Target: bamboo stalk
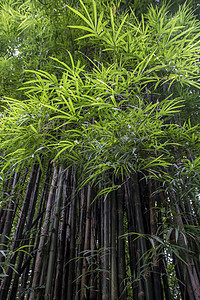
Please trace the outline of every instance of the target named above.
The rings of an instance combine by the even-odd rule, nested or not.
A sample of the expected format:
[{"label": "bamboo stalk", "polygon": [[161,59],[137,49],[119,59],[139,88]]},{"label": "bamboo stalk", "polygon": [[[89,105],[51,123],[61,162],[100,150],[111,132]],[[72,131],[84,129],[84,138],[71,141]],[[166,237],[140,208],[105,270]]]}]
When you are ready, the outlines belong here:
[{"label": "bamboo stalk", "polygon": [[[33,191],[36,178],[37,171],[39,166],[36,162],[32,168],[29,180],[24,198],[22,207],[17,226],[17,229],[15,235],[14,240],[12,244],[11,250],[14,254],[12,258],[10,259],[9,263],[13,265],[14,265],[17,257],[17,252],[15,252],[19,246],[22,239],[22,234],[24,227],[29,207],[30,200],[32,191]],[[3,279],[0,292],[0,299],[7,299],[8,292],[10,287],[10,285],[12,278],[13,269],[8,265],[6,272],[8,276]]]},{"label": "bamboo stalk", "polygon": [[45,300],[47,300],[51,299],[52,287],[53,279],[55,264],[56,250],[56,246],[58,231],[59,220],[61,204],[62,189],[64,174],[63,170],[63,166],[61,166],[58,173],[58,185],[56,193],[55,200],[53,216],[53,227],[51,231],[51,243],[49,257],[47,274],[45,292]]},{"label": "bamboo stalk", "polygon": [[97,300],[97,281],[95,269],[95,265],[97,264],[97,258],[95,255],[94,249],[95,251],[96,249],[96,209],[97,203],[96,201],[92,204],[91,209],[91,227],[90,236],[91,234],[90,241],[90,245],[92,260],[92,265],[90,268],[91,272],[90,276],[89,285],[90,289],[89,294],[89,299],[92,300]]},{"label": "bamboo stalk", "polygon": [[[63,273],[62,280],[62,284],[61,299],[65,299],[66,298],[67,290],[67,286],[66,281],[67,283],[68,266],[67,262],[69,261],[69,257],[70,239],[71,217],[71,192],[72,194],[71,188],[69,182],[71,180],[69,180],[71,176],[68,176],[68,180],[64,180],[63,187],[63,198],[65,202],[65,211],[64,222],[65,238],[64,245],[65,245],[64,249],[63,266],[62,275]],[[70,171],[71,174],[71,168],[69,171]],[[68,192],[69,189],[69,194]]]},{"label": "bamboo stalk", "polygon": [[2,200],[5,201],[7,201],[1,206],[3,206],[0,211],[0,233],[2,233],[4,228],[5,220],[8,210],[8,204],[9,206],[7,199],[8,196],[12,190],[13,180],[15,175],[13,174],[10,175],[12,176],[3,182],[2,193]]},{"label": "bamboo stalk", "polygon": [[163,284],[165,295],[165,299],[168,300],[172,300],[170,290],[168,279],[167,267],[166,262],[164,256],[161,260],[161,266],[162,278]]},{"label": "bamboo stalk", "polygon": [[121,237],[124,235],[124,214],[123,195],[122,191],[121,189],[117,191],[117,224],[118,222],[117,231],[117,239],[118,237],[117,246],[117,254],[118,270],[117,272],[118,276],[119,296],[120,300],[124,300],[127,298],[127,294],[125,290],[125,258],[126,254],[125,253],[125,249],[124,238]]},{"label": "bamboo stalk", "polygon": [[[200,282],[193,260],[187,253],[185,255],[185,259],[187,263],[187,269],[189,280],[186,281],[186,287],[188,284],[188,287],[192,289],[192,294],[196,300],[199,299],[200,299],[200,288],[199,290]],[[184,230],[184,224],[182,218],[180,209],[178,204],[176,202],[175,206],[177,213],[176,217],[175,215],[176,222],[180,227],[181,228]],[[187,247],[188,246],[188,242],[187,238],[183,239],[182,235],[179,235],[178,241],[179,245],[183,247]],[[190,287],[189,285],[189,281],[191,285]],[[187,243],[185,246],[185,242]]]},{"label": "bamboo stalk", "polygon": [[[4,220],[3,221],[3,229],[1,239],[1,243],[3,244],[7,244],[8,238],[11,230],[12,224],[11,220],[14,218],[12,218],[14,207],[14,202],[12,198],[13,198],[14,193],[15,189],[18,179],[18,174],[16,171],[12,179],[9,183],[11,184],[12,181],[12,188],[10,187],[11,188],[10,195],[11,198],[8,205],[8,209],[6,209],[6,215]],[[9,187],[8,188],[9,190]]]},{"label": "bamboo stalk", "polygon": [[[29,231],[31,227],[32,222],[35,211],[36,202],[38,193],[40,180],[41,176],[41,169],[39,168],[37,172],[36,180],[35,181],[34,188],[32,192],[29,206],[27,219],[25,228],[24,233],[24,238],[22,242],[21,246],[24,246],[29,245],[29,238],[26,238],[26,237],[29,233]],[[10,300],[15,299],[17,293],[18,287],[19,278],[21,274],[21,267],[23,262],[24,256],[25,253],[22,250],[19,254],[18,259],[17,266],[14,278],[12,284],[12,288],[8,299]]]},{"label": "bamboo stalk", "polygon": [[138,287],[137,296],[138,300],[145,300],[145,292],[144,281],[143,281],[140,273],[141,273],[142,262],[141,259],[142,253],[141,248],[141,244],[139,240],[140,239],[137,239],[136,244],[137,250],[136,254],[137,264],[137,275]]},{"label": "bamboo stalk", "polygon": [[74,264],[75,252],[75,248],[76,238],[75,240],[76,232],[76,197],[75,193],[76,187],[76,174],[74,169],[73,167],[72,176],[72,182],[73,182],[71,198],[71,219],[70,238],[70,246],[69,253],[68,272],[67,291],[67,293],[66,300],[70,300],[73,299],[73,288],[74,272],[74,268],[75,262]]},{"label": "bamboo stalk", "polygon": [[[19,294],[19,300],[24,300],[24,295],[25,297],[24,291],[28,285],[28,291],[27,299],[29,299],[31,286],[32,286],[33,274],[35,268],[36,254],[39,244],[41,230],[43,221],[43,217],[45,212],[46,203],[47,203],[50,186],[50,182],[52,175],[52,166],[50,162],[48,162],[48,164],[47,169],[45,173],[45,177],[40,198],[38,211],[35,219],[32,223],[31,228],[35,228],[36,231],[37,229],[37,235],[33,235],[30,244],[34,245],[31,249],[32,253],[34,253],[33,260],[31,264],[30,255],[27,254],[25,258],[25,262],[23,266],[22,265],[22,270],[23,274],[21,280],[21,284]],[[24,266],[27,260],[29,260],[29,263],[27,267]]]},{"label": "bamboo stalk", "polygon": [[42,254],[48,235],[50,220],[52,205],[54,195],[54,191],[57,180],[57,168],[55,165],[54,168],[52,180],[48,198],[46,207],[46,211],[42,229],[36,257],[35,266],[33,274],[32,289],[32,291],[30,295],[30,300],[35,300],[36,294],[35,290],[38,286],[40,280],[41,272],[43,261]]},{"label": "bamboo stalk", "polygon": [[[65,240],[65,220],[66,212],[65,214],[66,204],[66,198],[64,197],[62,197],[62,207],[61,211],[60,220],[58,231],[57,250],[56,270],[55,273],[55,281],[54,294],[53,298],[54,300],[61,299],[62,287],[63,264],[64,258],[64,252],[65,244],[64,246]],[[67,181],[69,173],[69,170],[68,170],[65,175],[65,181]]]},{"label": "bamboo stalk", "polygon": [[[3,263],[5,260],[5,258],[3,254],[1,253],[6,250],[9,239],[10,232],[12,227],[13,216],[14,206],[15,205],[13,200],[12,197],[13,194],[17,183],[18,175],[16,171],[13,179],[12,177],[9,181],[8,189],[11,189],[11,190],[10,194],[11,198],[8,204],[8,208],[6,209],[5,207],[4,212],[4,214],[2,214],[2,218],[1,220],[2,226],[0,238],[0,263]],[[11,182],[12,184],[12,189],[11,187]]]},{"label": "bamboo stalk", "polygon": [[[99,225],[98,223],[99,231],[99,248],[102,249],[104,248],[104,201],[103,197],[100,197],[99,202],[99,213],[100,211],[99,218]],[[103,282],[103,272],[100,272],[99,275],[99,293],[102,300]],[[99,265],[100,265],[102,269],[103,266],[103,260],[102,253],[100,253],[99,261]],[[104,255],[104,252],[103,253]]]},{"label": "bamboo stalk", "polygon": [[[152,260],[153,266],[153,270],[152,274],[153,278],[154,294],[154,296],[155,300],[162,300],[163,298],[163,292],[161,284],[160,274],[161,272],[160,271],[159,258],[157,253],[156,248],[158,245],[158,244],[155,240],[155,246],[153,251],[153,255],[154,255]],[[151,236],[156,236],[157,227],[156,220],[155,200],[155,198],[153,195],[153,186],[151,178],[149,181],[149,202],[150,220]]]},{"label": "bamboo stalk", "polygon": [[[128,178],[126,178],[126,183],[124,187],[124,197],[126,206],[127,222],[128,229],[128,233],[136,232],[135,224],[134,223],[135,219],[134,214],[133,201],[131,201],[130,188]],[[129,261],[131,276],[131,278],[134,278],[137,267],[137,265],[136,267],[137,262],[136,258],[137,248],[134,242],[133,244],[133,239],[131,235],[128,235],[128,240],[130,263]],[[132,279],[132,295],[133,299],[137,299],[138,298],[137,293],[138,295],[137,286],[136,288],[134,284]]]},{"label": "bamboo stalk", "polygon": [[107,197],[105,197],[104,202],[104,218],[103,222],[104,230],[104,247],[103,266],[103,270],[102,295],[102,299],[104,300],[108,300],[110,296],[109,287],[109,198]]},{"label": "bamboo stalk", "polygon": [[[84,251],[86,251],[89,249],[90,245],[90,241],[91,221],[90,207],[91,199],[91,185],[89,182],[88,187],[87,194],[87,198],[86,217],[85,234],[84,247]],[[86,298],[85,296],[86,292],[85,291],[88,280],[86,273],[87,271],[87,261],[85,257],[84,256],[82,268],[81,288],[81,292],[80,299],[82,300]]]},{"label": "bamboo stalk", "polygon": [[117,262],[116,243],[116,233],[117,231],[116,226],[117,226],[116,219],[116,193],[114,192],[112,192],[112,199],[111,206],[112,204],[111,213],[112,230],[111,237],[111,299],[116,300],[114,299],[118,299],[118,289],[117,270]]},{"label": "bamboo stalk", "polygon": [[77,280],[76,281],[75,296],[75,300],[79,300],[80,296],[79,289],[80,291],[81,285],[81,278],[80,278],[82,271],[82,258],[81,258],[84,245],[84,239],[85,225],[85,220],[86,214],[85,216],[87,202],[87,198],[85,196],[85,190],[86,189],[82,188],[81,193],[80,213],[80,217],[79,230],[77,241],[77,256],[78,260],[77,265],[77,272],[76,276]]},{"label": "bamboo stalk", "polygon": [[[137,228],[139,233],[145,233],[144,230],[143,217],[141,207],[140,194],[138,180],[136,173],[135,175],[134,173],[132,183],[133,181],[133,200],[135,208],[135,215]],[[151,278],[149,273],[147,272],[144,277],[145,297],[146,300],[150,300],[153,299],[153,294]],[[147,247],[146,242],[144,238],[140,238],[139,243],[140,243],[141,259],[142,264],[144,264],[144,256],[143,256],[147,251]]]}]

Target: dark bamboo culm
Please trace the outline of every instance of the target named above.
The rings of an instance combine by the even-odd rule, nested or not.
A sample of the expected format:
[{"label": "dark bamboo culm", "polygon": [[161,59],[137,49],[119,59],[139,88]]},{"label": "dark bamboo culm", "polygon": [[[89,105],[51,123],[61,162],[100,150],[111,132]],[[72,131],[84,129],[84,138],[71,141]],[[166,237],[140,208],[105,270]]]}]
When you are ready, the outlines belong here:
[{"label": "dark bamboo culm", "polygon": [[[9,276],[2,279],[1,286],[1,299],[38,300],[42,299],[47,300],[67,299],[84,300],[88,299],[95,300],[124,300],[132,298],[136,300],[173,300],[170,289],[166,253],[157,253],[158,242],[155,241],[154,246],[145,238],[145,234],[156,236],[158,228],[164,228],[160,207],[164,207],[166,212],[170,204],[163,192],[155,193],[160,187],[153,179],[145,180],[138,173],[131,176],[125,176],[123,183],[120,187],[121,178],[113,178],[113,182],[119,183],[119,188],[101,196],[94,201],[96,196],[105,186],[100,182],[93,184],[89,183],[80,189],[78,187],[78,173],[74,166],[66,169],[64,165],[57,166],[46,161],[42,170],[37,163],[33,165],[32,169],[22,174],[18,173],[13,174],[7,182],[5,191],[17,200],[4,209],[12,207],[11,213],[8,209],[5,214],[1,212],[1,218],[6,222],[2,226],[2,232],[10,234],[12,227],[7,220],[10,215],[12,223],[17,221],[17,230],[12,243],[12,250],[14,254],[8,263],[15,265],[16,272],[8,266],[7,271]],[[184,272],[184,263],[173,256],[176,274],[179,281],[180,291],[183,299],[196,300],[199,296],[197,287],[199,283],[198,263],[180,250],[179,254],[187,260],[188,266],[187,272]],[[175,222],[179,227],[183,228],[186,218],[186,213],[193,211],[193,203],[177,203],[173,208],[175,214],[171,218],[171,223]],[[185,241],[180,235],[177,242],[180,247],[184,246]],[[194,241],[191,245],[195,251],[199,248],[199,241]],[[26,186],[26,192],[20,196],[22,183]],[[21,251],[14,251],[21,246],[31,254]],[[191,218],[186,219],[193,227],[196,223]],[[175,244],[176,238],[172,231],[171,239]],[[150,250],[152,254],[146,261],[146,255]],[[6,250],[6,237],[4,241]],[[168,198],[174,196],[169,194]]]},{"label": "dark bamboo culm", "polygon": [[[20,242],[22,242],[23,236],[23,232],[30,203],[31,197],[31,195],[34,189],[37,174],[39,166],[39,164],[35,163],[32,168],[30,175],[28,184],[26,190],[25,197],[24,195],[23,203],[18,221],[17,228],[14,239],[12,245],[11,250],[14,254],[11,258],[9,262],[9,264],[15,264],[15,262],[17,258],[17,252],[14,252],[20,245]],[[9,275],[3,279],[0,290],[0,299],[5,300],[7,299],[7,296],[9,291],[10,285],[12,278],[13,269],[8,265],[6,273]]]}]

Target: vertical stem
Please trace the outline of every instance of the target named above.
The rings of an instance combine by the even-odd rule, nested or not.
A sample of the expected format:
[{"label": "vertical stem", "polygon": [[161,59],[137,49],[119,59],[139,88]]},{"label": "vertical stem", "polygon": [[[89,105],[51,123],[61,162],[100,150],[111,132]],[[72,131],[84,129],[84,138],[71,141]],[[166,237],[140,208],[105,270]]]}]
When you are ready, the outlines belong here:
[{"label": "vertical stem", "polygon": [[[5,258],[3,254],[2,254],[4,250],[6,250],[9,239],[9,236],[11,231],[13,218],[14,205],[14,201],[12,198],[13,193],[14,195],[14,190],[16,186],[18,177],[17,172],[15,172],[14,176],[14,180],[12,177],[9,182],[10,184],[12,183],[11,195],[11,199],[9,201],[8,206],[9,207],[4,210],[4,215],[2,215],[2,220],[1,218],[2,225],[2,229],[0,237],[0,265],[6,260],[5,259]],[[1,266],[0,266],[0,270],[1,270]]]},{"label": "vertical stem", "polygon": [[[30,176],[25,195],[23,201],[23,203],[18,221],[17,227],[13,243],[12,244],[11,250],[14,254],[12,258],[10,259],[9,263],[14,266],[17,257],[17,253],[16,251],[19,246],[22,239],[22,234],[24,227],[29,207],[30,200],[32,191],[33,191],[36,178],[37,171],[39,167],[37,163],[35,163],[32,168]],[[4,278],[4,279],[1,286],[0,295],[0,299],[7,299],[7,296],[12,278],[13,269],[9,266],[8,265],[6,272],[8,276]]]},{"label": "vertical stem", "polygon": [[[60,222],[58,230],[57,250],[57,255],[55,277],[55,281],[54,296],[53,298],[54,300],[61,299],[62,287],[63,264],[64,260],[64,254],[65,234],[65,218],[66,214],[65,211],[65,201],[66,201],[65,197],[62,197],[62,208],[60,218]],[[65,175],[65,179],[66,181],[69,174],[69,170],[68,170]]]},{"label": "vertical stem", "polygon": [[[88,186],[87,199],[86,217],[85,233],[84,250],[85,251],[89,249],[90,245],[90,240],[91,222],[90,208],[91,198],[91,185],[89,182]],[[86,274],[87,270],[87,261],[85,257],[83,260],[82,271],[81,288],[81,295],[80,300],[85,299],[85,289],[87,282],[87,278]]]},{"label": "vertical stem", "polygon": [[[39,187],[40,180],[41,176],[41,169],[39,168],[34,186],[34,188],[32,192],[30,202],[27,219],[25,228],[24,233],[24,239],[21,246],[29,245],[29,240],[27,237],[27,236],[29,233],[31,226],[33,218],[35,211],[35,209],[37,198]],[[18,288],[19,278],[21,274],[21,268],[23,261],[24,257],[24,253],[25,252],[21,251],[18,258],[16,271],[15,274],[12,285],[12,288],[9,296],[9,300],[15,299]]]},{"label": "vertical stem", "polygon": [[92,204],[91,209],[91,229],[90,236],[91,234],[90,240],[90,244],[92,265],[90,269],[91,269],[90,280],[89,284],[90,288],[90,292],[89,297],[90,300],[96,300],[97,298],[97,291],[96,293],[97,287],[96,273],[94,270],[94,265],[98,262],[96,261],[97,257],[96,258],[95,254],[94,250],[96,250],[96,228],[96,212],[97,202],[95,201],[96,202]]},{"label": "vertical stem", "polygon": [[15,175],[12,174],[10,178],[9,178],[3,182],[2,191],[2,200],[6,202],[2,204],[3,208],[0,211],[0,233],[1,235],[3,231],[5,226],[5,220],[7,215],[9,203],[8,205],[8,198],[7,198],[11,191],[12,191],[13,179]]},{"label": "vertical stem", "polygon": [[51,233],[51,244],[50,249],[48,266],[46,282],[45,295],[45,300],[49,300],[51,299],[51,295],[53,279],[55,265],[56,247],[57,242],[58,230],[60,211],[61,205],[62,187],[64,174],[63,170],[63,166],[61,166],[59,170],[58,181],[58,186],[55,198],[55,203],[53,215],[53,227]]},{"label": "vertical stem", "polygon": [[172,299],[171,297],[169,284],[168,280],[168,276],[166,262],[164,256],[161,261],[161,266],[162,278],[165,295],[165,299],[167,300],[171,300]]},{"label": "vertical stem", "polygon": [[45,216],[42,229],[37,253],[36,258],[32,284],[32,291],[30,295],[30,300],[35,300],[36,294],[37,294],[35,290],[38,287],[40,279],[42,266],[43,264],[43,259],[42,254],[48,235],[50,220],[52,205],[54,195],[54,191],[57,180],[57,168],[55,165],[54,168],[52,180],[48,198],[47,203]]},{"label": "vertical stem", "polygon": [[[136,232],[135,220],[134,211],[134,204],[132,200],[131,202],[130,182],[127,177],[126,179],[126,183],[124,187],[124,197],[126,206],[127,222],[128,229],[128,233]],[[133,243],[133,239],[131,235],[128,235],[129,257],[130,255],[130,266],[131,278],[134,278],[137,268],[137,263],[136,256],[137,250],[136,243]],[[138,296],[137,297],[138,292],[138,288],[137,288],[132,279],[132,297],[137,300]],[[127,290],[128,292],[130,291],[128,290]]]},{"label": "vertical stem", "polygon": [[71,199],[71,223],[70,238],[70,242],[68,270],[68,276],[67,291],[67,295],[66,299],[69,300],[73,299],[73,289],[74,271],[71,270],[74,270],[75,262],[74,264],[75,252],[75,245],[76,239],[75,241],[76,229],[76,195],[75,197],[76,181],[75,170],[73,169],[72,173],[73,179],[73,183]]},{"label": "vertical stem", "polygon": [[[188,280],[185,282],[186,286],[190,287],[192,289],[192,293],[194,296],[196,300],[199,299],[200,299],[200,288],[199,290],[200,283],[193,259],[187,254],[189,253],[183,254],[185,256],[185,260],[187,263],[187,268]],[[175,205],[176,211],[178,215],[175,216],[176,220],[176,222],[180,228],[184,231],[184,224],[182,218],[180,209],[178,204],[176,203]],[[188,245],[188,244],[187,237],[185,242],[183,236],[179,234],[178,242],[181,247],[187,247]],[[186,245],[185,243],[186,241]]]},{"label": "vertical stem", "polygon": [[[68,180],[64,180],[63,189],[63,197],[65,200],[65,216],[64,220],[65,220],[64,226],[65,230],[65,239],[64,246],[65,244],[64,252],[64,256],[63,260],[64,264],[63,263],[62,278],[62,288],[61,299],[66,299],[67,291],[67,285],[66,283],[68,279],[67,277],[68,271],[68,266],[67,262],[69,261],[69,256],[70,240],[70,236],[71,220],[72,216],[71,212],[72,210],[71,199],[72,193],[72,189],[70,185],[70,179],[72,176],[68,176]],[[69,171],[71,175],[72,170],[70,169]]]},{"label": "vertical stem", "polygon": [[118,289],[117,270],[117,263],[116,244],[116,231],[117,233],[116,227],[117,223],[116,222],[116,193],[114,192],[112,192],[112,199],[111,206],[112,204],[111,211],[111,219],[112,225],[111,244],[111,299],[116,300],[114,299],[118,299]]},{"label": "vertical stem", "polygon": [[[136,174],[134,174],[133,177],[133,200],[135,207],[135,215],[138,232],[143,234],[144,233],[143,217],[141,207],[140,195],[139,188],[138,179]],[[154,298],[153,297],[151,278],[147,271],[147,273],[144,277],[145,297],[146,300],[151,300]],[[139,242],[140,242],[141,259],[143,266],[144,264],[144,255],[147,251],[147,247],[146,242],[144,238],[140,238]]]},{"label": "vertical stem", "polygon": [[[19,296],[19,300],[24,300],[25,295],[24,291],[28,283],[29,289],[28,288],[29,292],[28,291],[27,299],[29,299],[30,293],[30,289],[32,285],[33,275],[32,277],[35,268],[36,254],[39,244],[40,236],[43,220],[43,216],[45,212],[46,202],[47,202],[50,186],[50,182],[52,175],[52,167],[50,162],[48,162],[48,165],[43,183],[43,186],[40,198],[38,210],[36,217],[31,226],[31,227],[35,227],[35,230],[37,230],[37,235],[33,235],[30,244],[33,245],[33,246],[31,250],[34,255],[35,253],[33,261],[31,265],[31,273],[29,272],[30,266],[30,261],[29,263],[25,269],[25,273],[24,271],[22,276],[20,289]],[[25,259],[30,259],[30,255],[28,254],[27,254]]]},{"label": "vertical stem", "polygon": [[[156,248],[158,245],[158,244],[155,240],[155,247],[153,251],[154,254],[153,259],[153,272],[152,274],[153,278],[154,292],[154,296],[155,300],[162,300],[163,298],[163,292],[161,284],[160,275],[160,270],[158,254],[157,253]],[[156,219],[155,202],[155,198],[153,195],[153,190],[152,181],[150,178],[149,183],[149,200],[150,220],[151,235],[156,237],[156,227],[157,229],[156,223]]]},{"label": "vertical stem", "polygon": [[104,202],[104,220],[103,224],[104,228],[104,247],[103,266],[103,278],[102,295],[102,299],[104,300],[108,300],[109,298],[109,198],[107,197],[105,197]]},{"label": "vertical stem", "polygon": [[81,251],[82,253],[84,245],[85,229],[85,224],[84,226],[85,220],[86,202],[85,192],[84,194],[85,189],[83,188],[82,188],[81,193],[80,213],[80,215],[79,232],[77,242],[77,255],[78,259],[77,266],[77,273],[76,277],[77,277],[76,283],[75,296],[75,300],[77,300],[80,298],[79,291],[81,287],[81,281],[80,277],[82,272],[82,260],[81,255],[82,257]]},{"label": "vertical stem", "polygon": [[118,268],[117,275],[118,273],[118,278],[119,294],[120,300],[125,300],[127,297],[125,289],[125,285],[124,281],[125,277],[125,249],[124,240],[122,237],[124,234],[124,215],[123,198],[123,194],[121,189],[117,191],[117,214],[118,230],[117,235],[118,239],[117,248],[117,254]]},{"label": "vertical stem", "polygon": [[[99,248],[102,249],[104,248],[104,201],[103,197],[100,197],[99,202],[99,212],[100,210],[99,218],[99,222],[98,226],[99,230]],[[99,272],[99,293],[102,300],[103,283],[103,279],[104,275],[103,272]],[[99,265],[100,263],[102,267],[103,266],[103,262],[102,251],[101,251],[99,259]],[[103,254],[104,256],[104,252],[103,250]]]}]

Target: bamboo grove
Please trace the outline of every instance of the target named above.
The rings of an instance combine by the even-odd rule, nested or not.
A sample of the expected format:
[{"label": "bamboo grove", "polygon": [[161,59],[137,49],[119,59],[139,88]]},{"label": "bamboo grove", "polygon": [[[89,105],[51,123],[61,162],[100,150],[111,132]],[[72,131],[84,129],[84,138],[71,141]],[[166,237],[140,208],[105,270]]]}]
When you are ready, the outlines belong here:
[{"label": "bamboo grove", "polygon": [[[1,17],[7,37],[2,36],[10,45],[11,56],[1,60],[2,73],[0,139],[0,299],[58,300],[101,299],[168,300],[173,299],[200,300],[200,238],[199,174],[200,170],[199,93],[199,34],[200,24],[187,5],[180,6],[176,13],[171,13],[166,5],[158,4],[149,6],[148,12],[137,17],[131,7],[125,11],[122,3],[80,0],[69,5],[64,2],[20,1],[16,4],[11,1],[1,1]],[[50,10],[56,14],[55,20],[50,18]]]}]

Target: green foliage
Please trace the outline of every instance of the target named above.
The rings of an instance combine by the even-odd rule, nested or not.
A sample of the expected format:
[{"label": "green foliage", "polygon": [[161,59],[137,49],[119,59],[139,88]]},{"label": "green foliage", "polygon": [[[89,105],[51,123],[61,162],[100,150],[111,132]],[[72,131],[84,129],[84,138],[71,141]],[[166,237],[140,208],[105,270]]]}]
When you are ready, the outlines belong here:
[{"label": "green foliage", "polygon": [[43,3],[36,0],[34,1],[26,0],[28,1],[0,1],[0,35],[1,39],[0,56],[0,68],[1,72],[0,89],[0,97],[5,96],[23,98],[21,94],[17,89],[22,85],[22,82],[26,81],[30,78],[32,74],[22,73],[26,69],[33,69],[31,70],[43,69],[51,71],[53,66],[53,61],[48,59],[50,56],[54,56],[64,61],[67,55],[67,50],[74,52],[75,43],[73,41],[75,37],[73,33],[66,27],[71,21],[71,15],[68,13],[65,1],[48,1],[48,3]]},{"label": "green foliage", "polygon": [[[1,147],[4,151],[5,168],[11,164],[33,157],[39,157],[39,153],[51,152],[53,156],[56,150],[55,160],[62,156],[70,164],[81,161],[85,163],[89,171],[98,175],[100,171],[114,169],[115,174],[149,170],[156,175],[154,169],[160,167],[160,171],[175,162],[174,149],[178,150],[190,141],[186,140],[191,137],[191,132],[195,140],[193,144],[198,144],[199,137],[194,126],[187,130],[186,125],[180,126],[173,123],[172,118],[183,106],[182,102],[174,96],[177,86],[200,86],[196,80],[199,70],[198,63],[199,55],[197,50],[199,46],[198,35],[198,24],[192,17],[189,11],[184,7],[172,18],[167,15],[166,7],[162,6],[160,10],[151,6],[147,15],[139,22],[133,14],[116,17],[110,9],[110,21],[104,21],[103,11],[98,15],[96,3],[92,0],[93,8],[91,15],[81,0],[81,10],[69,9],[83,21],[85,25],[74,25],[69,27],[84,30],[87,34],[80,37],[89,39],[89,43],[98,43],[103,51],[103,56],[112,52],[112,59],[105,65],[99,61],[94,63],[91,71],[86,69],[79,60],[75,63],[70,53],[71,66],[56,59],[52,61],[59,63],[64,72],[61,79],[45,71],[34,71],[35,79],[28,81],[21,90],[25,89],[28,99],[22,102],[11,99],[6,100],[6,108],[1,123]],[[20,26],[25,30],[30,27],[27,17]],[[161,92],[164,88],[167,99]],[[100,55],[97,60],[102,60]],[[169,93],[172,88],[173,93]]]},{"label": "green foliage", "polygon": [[[156,180],[167,199],[160,211],[165,221],[164,228],[156,235],[132,233],[148,240],[152,247],[144,254],[147,260],[143,270],[145,274],[149,261],[156,255],[160,256],[169,253],[169,259],[174,256],[187,265],[182,253],[197,257],[195,247],[184,247],[178,243],[180,236],[187,243],[195,244],[195,234],[199,235],[198,223],[190,228],[170,225],[170,217],[173,216],[173,224],[178,214],[173,210],[178,201],[199,203],[199,176],[200,164],[199,151],[200,147],[199,122],[199,112],[195,112],[195,122],[188,120],[187,107],[199,107],[199,100],[196,96],[200,87],[199,78],[199,33],[200,23],[193,16],[190,10],[185,5],[174,15],[170,14],[165,6],[150,6],[147,13],[138,19],[132,10],[118,15],[119,5],[108,7],[103,3],[92,0],[87,4],[81,0],[78,6],[66,5],[65,1],[42,3],[37,1],[11,2],[10,6],[2,3],[0,19],[4,44],[0,54],[0,67],[2,71],[2,79],[1,94],[7,95],[1,102],[2,110],[0,124],[0,163],[1,173],[5,176],[22,164],[25,165],[38,160],[42,169],[41,156],[58,165],[63,163],[67,168],[73,165],[81,172],[81,188],[89,182],[96,183],[101,180],[102,186],[94,200],[101,196],[119,188],[125,182],[125,176],[140,174],[142,178]],[[120,185],[110,181],[111,174],[122,180]],[[21,73],[24,68],[31,71]],[[176,237],[172,243],[172,232]],[[26,81],[23,85],[18,81]],[[18,100],[14,99],[19,94]]]}]

